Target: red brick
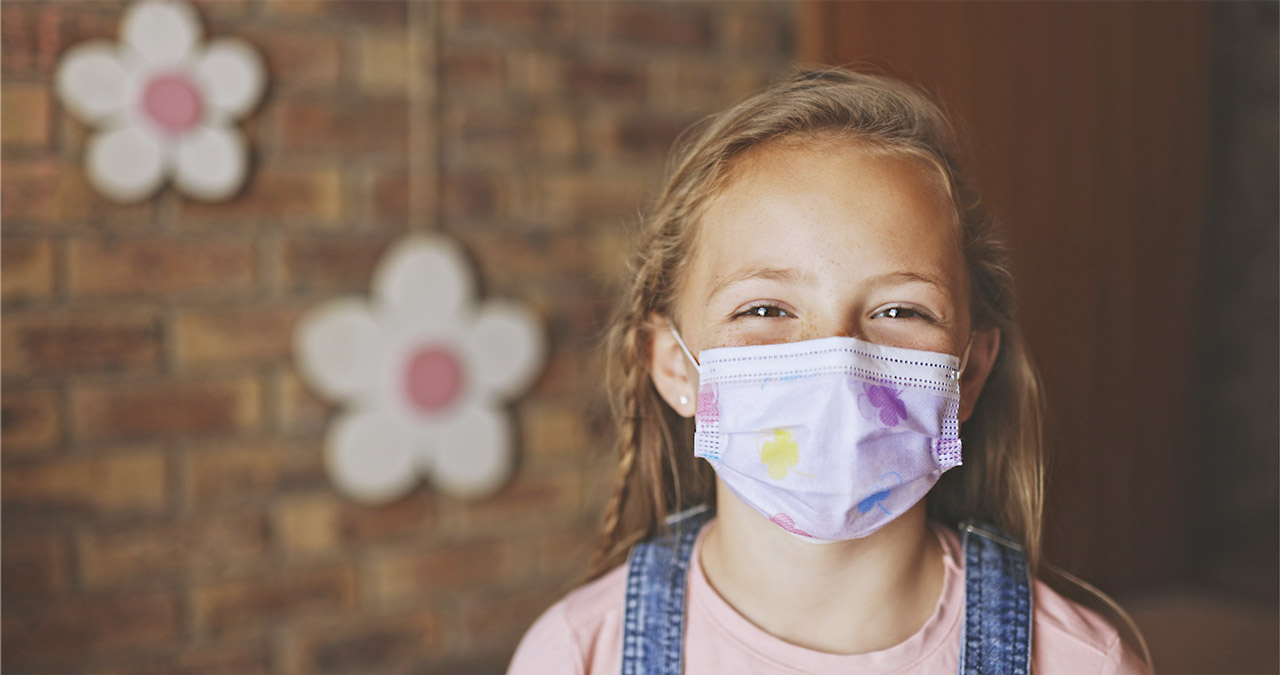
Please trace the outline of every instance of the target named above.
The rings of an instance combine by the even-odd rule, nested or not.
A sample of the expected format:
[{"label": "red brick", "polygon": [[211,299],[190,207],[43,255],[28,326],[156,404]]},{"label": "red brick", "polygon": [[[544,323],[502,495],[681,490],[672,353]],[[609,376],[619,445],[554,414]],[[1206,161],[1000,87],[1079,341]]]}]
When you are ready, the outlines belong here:
[{"label": "red brick", "polygon": [[588,264],[584,272],[585,276],[604,286],[607,290],[601,297],[609,298],[620,297],[619,290],[624,282],[628,280],[628,261],[634,244],[630,232],[621,228],[598,228],[595,232],[583,238],[584,256]]},{"label": "red brick", "polygon": [[134,383],[118,383],[82,385],[73,390],[72,405],[76,434],[83,439],[107,439],[185,437],[250,431],[259,427],[262,419],[262,391],[258,380],[246,378],[138,384]]},{"label": "red brick", "polygon": [[455,30],[485,32],[498,35],[508,39],[526,39],[555,33],[558,27],[566,23],[567,16],[573,9],[573,3],[526,2],[515,0],[500,1],[484,0],[475,2],[448,3],[443,7],[442,20],[446,26]]},{"label": "red brick", "polygon": [[[367,189],[372,201],[370,219],[376,222],[402,227],[410,225],[410,187],[408,171],[403,166],[375,173],[367,178],[368,184]],[[422,190],[425,199],[429,188],[422,184],[413,189]],[[425,206],[435,212],[429,201]]]},{"label": "red brick", "polygon": [[[446,43],[440,45],[439,65],[441,97],[447,102],[455,92],[460,96],[472,97],[500,95],[506,92],[508,80],[506,63],[501,50]],[[457,7],[462,3],[450,3],[445,7]]]},{"label": "red brick", "polygon": [[143,449],[133,451],[87,456],[65,456],[25,462],[6,462],[0,480],[5,516],[27,513],[110,513],[140,511],[154,511],[167,506],[170,495],[164,454],[159,449]]},{"label": "red brick", "polygon": [[7,228],[30,223],[43,223],[83,229],[108,225],[123,225],[131,229],[150,225],[154,211],[154,202],[148,201],[131,205],[118,204],[99,195],[88,183],[79,161],[69,159],[23,160],[6,158],[4,169],[0,174],[0,219],[4,220]]},{"label": "red brick", "polygon": [[469,166],[483,166],[509,170],[514,162],[539,162],[544,165],[570,162],[579,151],[578,126],[582,123],[570,115],[546,114],[527,114],[513,117],[509,110],[472,105],[449,110],[443,115],[442,134],[445,152],[450,162],[464,163]]},{"label": "red brick", "polygon": [[528,578],[542,584],[553,578],[562,578],[566,580],[580,580],[585,573],[598,540],[598,532],[593,519],[591,527],[559,532],[539,537],[530,551],[518,549],[520,555],[527,555],[535,562],[530,566],[536,570],[536,574]]},{"label": "red brick", "polygon": [[565,471],[553,475],[543,476],[531,476],[526,472],[518,474],[494,494],[484,499],[469,503],[457,513],[457,527],[462,531],[471,533],[507,531],[517,528],[523,531],[535,531],[550,525],[557,515],[569,516],[580,503],[579,478],[575,472]]},{"label": "red brick", "polygon": [[176,363],[181,367],[203,366],[218,364],[288,360],[291,354],[294,326],[300,313],[298,309],[286,306],[264,307],[259,306],[228,309],[192,309],[179,311],[174,321],[173,339],[175,346]]},{"label": "red brick", "polygon": [[[207,22],[215,25],[222,19],[239,19],[247,15],[257,4],[256,0],[192,0],[192,5],[200,16]],[[223,31],[206,26],[206,30],[216,36],[220,35]]]},{"label": "red brick", "polygon": [[55,390],[43,389],[25,390],[11,385],[6,385],[4,394],[0,401],[0,446],[8,457],[46,452],[61,441],[64,418],[61,399]]},{"label": "red brick", "polygon": [[584,101],[605,102],[619,100],[641,101],[645,91],[646,75],[639,66],[627,63],[611,63],[600,61],[573,61],[565,65],[562,76],[560,94]]},{"label": "red brick", "polygon": [[420,611],[380,616],[374,619],[354,618],[321,627],[295,631],[283,640],[281,664],[284,672],[312,672],[329,673],[352,672],[408,672],[422,670],[420,665],[431,654],[440,650],[441,621],[433,614]]},{"label": "red brick", "polygon": [[238,440],[232,443],[203,445],[189,452],[183,473],[186,493],[194,506],[201,509],[230,504],[262,504],[281,492],[327,485],[321,464],[321,450],[317,445],[292,443],[281,441],[254,441]]},{"label": "red brick", "polygon": [[0,24],[3,34],[0,44],[0,63],[6,76],[13,74],[51,76],[62,48],[62,23],[66,7],[57,2],[52,4],[17,2],[5,3],[0,12]]},{"label": "red brick", "polygon": [[155,525],[120,527],[110,531],[87,533],[79,537],[77,563],[82,584],[89,588],[119,587],[130,582],[162,580],[180,575],[197,577],[202,573],[219,573],[255,562],[265,554],[267,547],[267,520],[259,513],[191,517]]},{"label": "red brick", "polygon": [[324,429],[335,406],[318,396],[293,370],[276,375],[274,389],[279,397],[274,407],[277,417],[274,424],[284,432],[294,434],[306,432],[314,432]]},{"label": "red brick", "polygon": [[146,238],[139,239],[105,240],[92,239],[71,241],[69,257],[69,287],[74,296],[94,296],[126,294],[176,294],[198,292],[227,294],[252,289],[255,281],[257,260],[254,244],[247,240]]},{"label": "red brick", "polygon": [[717,18],[721,21],[724,46],[735,53],[749,58],[777,60],[777,55],[794,53],[795,45],[790,10],[782,4],[744,4],[737,8],[742,11],[717,13]]},{"label": "red brick", "polygon": [[[652,63],[648,69],[648,97],[652,111],[667,119],[685,120],[690,124],[700,116],[723,108],[761,88],[776,77],[786,74],[785,68],[776,72],[763,72],[760,68],[703,61],[681,60],[665,60]],[[651,158],[656,160],[666,156],[664,152]]]},{"label": "red brick", "polygon": [[[594,378],[597,373],[588,369],[583,363],[583,356],[577,353],[553,352],[549,358],[542,374],[535,382],[527,396],[531,397],[569,395],[580,393],[588,384],[588,373]],[[592,378],[591,383],[598,382]]]},{"label": "red brick", "polygon": [[273,89],[272,94],[274,99],[277,89],[285,97],[294,92],[333,92],[339,89],[343,56],[340,39],[330,33],[294,31],[277,27],[269,30],[246,30],[241,33],[245,39],[250,39],[262,52]]},{"label": "red brick", "polygon": [[[530,280],[540,280],[552,278],[565,269],[576,267],[576,252],[582,248],[576,238],[564,237],[523,237],[507,228],[488,231],[471,231],[466,233],[466,243],[471,250],[484,252],[476,258],[479,278],[483,279],[493,295],[501,295],[501,289],[524,288],[519,297],[529,300]],[[549,307],[534,307],[539,312]]]},{"label": "red brick", "polygon": [[341,22],[337,25],[354,24],[381,23],[403,26],[408,18],[406,0],[388,0],[373,2],[366,0],[269,0],[266,6],[268,12],[285,17],[320,19]]},{"label": "red brick", "polygon": [[191,608],[197,631],[216,633],[304,617],[320,617],[354,607],[357,593],[355,573],[346,566],[301,570],[282,570],[275,576],[196,586],[191,595]]},{"label": "red brick", "polygon": [[[237,641],[222,640],[212,643],[194,645],[173,641],[161,651],[156,651],[156,645],[150,645],[145,651],[95,658],[92,667],[92,672],[106,674],[133,675],[171,675],[175,673],[219,675],[229,674],[246,675],[271,672],[271,655],[266,639],[253,637],[247,640]],[[215,6],[224,0],[211,0]]]},{"label": "red brick", "polygon": [[528,205],[530,209],[536,209],[536,215],[545,222],[566,223],[603,220],[610,222],[620,222],[634,213],[637,204],[643,202],[645,194],[643,179],[638,176],[592,173],[580,173],[539,176],[536,181],[536,188],[529,193],[536,196],[536,203]]},{"label": "red brick", "polygon": [[408,138],[408,102],[403,100],[378,100],[362,103],[349,103],[338,105],[333,103],[281,102],[277,107],[280,137],[284,148],[289,150],[332,151],[354,155],[375,154],[379,152],[405,152]]},{"label": "red brick", "polygon": [[341,167],[337,162],[316,161],[305,167],[264,166],[256,170],[240,195],[228,202],[210,203],[181,199],[179,212],[184,226],[192,225],[241,228],[254,225],[272,228],[305,228],[333,229],[341,226],[345,207]]},{"label": "red brick", "polygon": [[518,427],[522,432],[522,449],[527,457],[579,457],[588,449],[588,421],[578,401],[543,402],[537,398],[521,403],[517,408],[519,423]]},{"label": "red brick", "polygon": [[[423,77],[410,61],[410,42],[407,32],[401,26],[391,30],[365,33],[359,38],[359,67],[356,76],[362,90],[374,94],[403,97],[407,97],[410,77]],[[429,86],[430,82],[420,81],[421,86]]]},{"label": "red brick", "polygon": [[31,596],[51,596],[62,592],[69,588],[69,573],[67,545],[62,537],[45,534],[13,534],[8,528],[3,533],[3,565],[0,574],[0,584],[5,598],[10,600]]},{"label": "red brick", "polygon": [[106,371],[113,372],[128,371],[132,372],[153,371],[158,368],[161,355],[161,332],[159,319],[155,314],[135,312],[115,312],[110,314],[82,313],[68,314],[56,313],[9,315],[0,330],[3,340],[0,358],[5,376],[36,374]]},{"label": "red brick", "polygon": [[[182,629],[178,598],[171,593],[158,591],[129,592],[81,596],[54,603],[26,605],[5,602],[3,640],[4,662],[6,671],[29,672],[36,670],[83,671],[88,662],[69,660],[96,652],[157,644],[178,639]],[[38,667],[41,663],[61,665]]]},{"label": "red brick", "polygon": [[443,205],[443,216],[462,222],[494,219],[508,210],[504,196],[504,185],[502,180],[491,175],[476,171],[451,170],[444,173],[441,198]]},{"label": "red brick", "polygon": [[570,589],[543,586],[523,589],[517,593],[487,594],[469,602],[462,614],[462,627],[466,635],[478,644],[493,645],[515,645],[524,633],[545,610],[556,602]]},{"label": "red brick", "polygon": [[689,124],[691,120],[664,118],[650,115],[620,116],[609,120],[593,137],[601,149],[606,161],[624,164],[638,160],[662,158],[677,138]]},{"label": "red brick", "polygon": [[[673,49],[708,48],[712,36],[711,25],[706,9],[689,3],[678,4],[618,3],[610,6],[611,11],[608,32],[611,42],[618,42],[668,52]],[[733,12],[723,12],[730,15],[740,10],[735,6]]]},{"label": "red brick", "polygon": [[507,86],[503,93],[503,100],[532,100],[549,107],[562,107],[567,103],[580,104],[585,98],[571,96],[568,87],[567,71],[573,67],[574,60],[568,56],[543,50],[506,50],[505,58]]},{"label": "red brick", "polygon": [[500,542],[470,540],[426,551],[387,551],[375,557],[369,568],[371,589],[377,599],[385,605],[403,604],[436,593],[474,590],[500,583],[511,566],[509,549]]},{"label": "red brick", "polygon": [[346,504],[341,515],[341,534],[343,541],[354,545],[419,540],[436,525],[437,521],[430,492],[418,490],[401,499],[385,505],[373,506],[351,503]]},{"label": "red brick", "polygon": [[273,535],[279,547],[289,554],[308,555],[328,553],[338,550],[340,543],[340,514],[342,505],[335,494],[328,492],[277,499],[272,507]]},{"label": "red brick", "polygon": [[49,89],[42,85],[26,83],[11,83],[7,82],[0,86],[0,119],[4,120],[0,128],[0,145],[7,149],[37,147],[47,146],[50,140],[51,122],[51,99]]},{"label": "red brick", "polygon": [[47,240],[7,237],[0,244],[0,298],[7,304],[17,301],[46,299],[54,293],[54,244]]},{"label": "red brick", "polygon": [[73,10],[66,12],[63,34],[63,48],[90,39],[117,39],[121,26],[121,16],[130,4],[129,0],[72,0],[61,4]]},{"label": "red brick", "polygon": [[374,269],[391,243],[391,237],[383,236],[374,238],[297,238],[285,240],[280,248],[281,261],[279,266],[284,286],[291,291],[323,291],[346,290],[367,294]]}]

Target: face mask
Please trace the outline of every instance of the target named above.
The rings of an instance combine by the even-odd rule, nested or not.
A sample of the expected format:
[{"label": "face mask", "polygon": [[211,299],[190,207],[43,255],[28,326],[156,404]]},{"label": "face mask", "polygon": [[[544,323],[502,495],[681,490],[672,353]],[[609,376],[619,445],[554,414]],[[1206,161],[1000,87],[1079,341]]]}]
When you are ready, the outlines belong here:
[{"label": "face mask", "polygon": [[848,540],[871,534],[917,503],[945,471],[961,463],[961,442],[958,437],[961,359],[947,354],[888,347],[852,338],[836,337],[780,344],[719,348],[702,351],[697,362],[673,327],[673,334],[700,375],[696,420],[695,455],[707,459],[732,493],[786,531],[812,542]]}]

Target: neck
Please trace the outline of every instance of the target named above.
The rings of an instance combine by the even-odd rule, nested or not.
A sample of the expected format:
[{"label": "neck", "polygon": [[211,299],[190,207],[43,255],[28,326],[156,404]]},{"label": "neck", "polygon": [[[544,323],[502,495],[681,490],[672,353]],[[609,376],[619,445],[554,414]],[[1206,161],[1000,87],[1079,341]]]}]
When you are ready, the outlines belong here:
[{"label": "neck", "polygon": [[862,653],[890,648],[916,633],[933,613],[941,593],[944,572],[941,546],[927,524],[923,501],[879,530],[864,538],[825,544],[808,543],[788,534],[738,499],[725,485],[718,485],[717,521],[704,540],[700,560],[709,583],[728,603],[749,620],[775,636],[801,646],[831,653]]}]

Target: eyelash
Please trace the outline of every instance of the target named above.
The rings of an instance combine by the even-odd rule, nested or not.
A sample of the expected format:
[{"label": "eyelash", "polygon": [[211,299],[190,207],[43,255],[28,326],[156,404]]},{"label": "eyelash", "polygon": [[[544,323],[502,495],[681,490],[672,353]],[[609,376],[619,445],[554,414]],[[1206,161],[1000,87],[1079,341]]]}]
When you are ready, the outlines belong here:
[{"label": "eyelash", "polygon": [[[794,318],[791,313],[777,305],[773,304],[762,303],[754,305],[745,310],[734,315],[733,319],[750,317],[759,318]],[[771,316],[759,313],[762,311],[766,312],[773,311],[779,312],[780,316]]]},{"label": "eyelash", "polygon": [[[872,315],[872,319],[881,318],[889,318],[897,320],[914,318],[921,319],[928,321],[931,320],[925,313],[915,308],[902,306],[892,306],[881,310]],[[891,312],[902,314],[906,314],[909,316],[885,316]]]},{"label": "eyelash", "polygon": [[[749,308],[734,315],[733,319],[744,318],[795,318],[792,313],[775,304],[762,303],[750,306]],[[872,315],[872,319],[884,318],[897,320],[918,319],[932,322],[932,318],[919,309],[906,306],[891,306],[883,309]],[[778,316],[769,316],[769,312],[777,312]],[[895,313],[895,316],[888,316],[889,313]]]}]

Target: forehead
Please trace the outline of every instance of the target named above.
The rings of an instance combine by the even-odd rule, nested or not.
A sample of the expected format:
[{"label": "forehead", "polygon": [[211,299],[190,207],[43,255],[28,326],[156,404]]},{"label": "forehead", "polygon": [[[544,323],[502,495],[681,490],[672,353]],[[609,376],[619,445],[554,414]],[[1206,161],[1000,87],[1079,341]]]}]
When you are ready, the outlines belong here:
[{"label": "forehead", "polygon": [[803,268],[830,282],[849,282],[863,276],[903,270],[948,278],[958,291],[965,283],[957,219],[938,170],[922,159],[904,153],[874,150],[847,140],[804,145],[771,144],[738,159],[723,188],[709,201],[700,219],[689,279],[691,285],[708,284],[746,264]]}]

